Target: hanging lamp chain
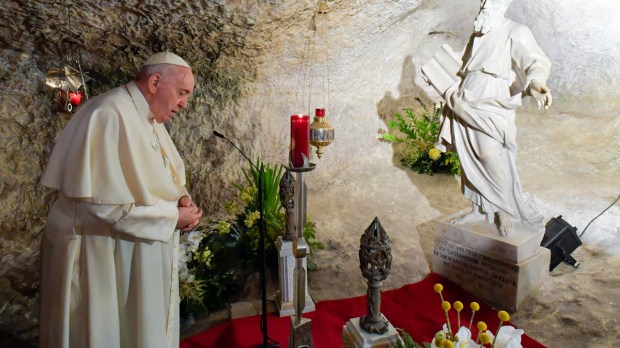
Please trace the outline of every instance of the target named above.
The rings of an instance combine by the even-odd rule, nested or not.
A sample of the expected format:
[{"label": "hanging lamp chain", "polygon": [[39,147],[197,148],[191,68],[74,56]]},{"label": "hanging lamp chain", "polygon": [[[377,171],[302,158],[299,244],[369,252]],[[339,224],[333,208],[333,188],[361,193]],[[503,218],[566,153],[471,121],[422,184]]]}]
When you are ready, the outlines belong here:
[{"label": "hanging lamp chain", "polygon": [[[324,18],[327,13],[327,6],[325,0],[320,0],[310,21],[308,28],[309,34],[306,39],[302,55],[301,66],[303,73],[298,75],[297,87],[295,99],[295,105],[303,109],[303,101],[308,99],[307,111],[309,114],[312,103],[312,89],[316,66],[322,62],[324,65],[322,80],[322,100],[324,107],[327,99],[327,109],[330,110],[329,99],[329,48],[328,44],[327,31],[323,28],[326,24]],[[317,60],[317,41],[323,41],[325,46],[324,59],[320,62]],[[300,100],[300,88],[302,91]],[[306,95],[305,89],[309,94]]]}]

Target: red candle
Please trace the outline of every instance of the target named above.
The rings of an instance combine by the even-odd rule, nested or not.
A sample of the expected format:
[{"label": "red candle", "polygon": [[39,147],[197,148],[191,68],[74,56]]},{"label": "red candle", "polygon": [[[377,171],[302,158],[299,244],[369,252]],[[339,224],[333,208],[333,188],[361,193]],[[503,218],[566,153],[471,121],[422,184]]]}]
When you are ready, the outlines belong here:
[{"label": "red candle", "polygon": [[292,163],[294,167],[303,167],[303,159],[302,154],[306,156],[309,160],[309,115],[291,115],[291,137],[290,154]]}]

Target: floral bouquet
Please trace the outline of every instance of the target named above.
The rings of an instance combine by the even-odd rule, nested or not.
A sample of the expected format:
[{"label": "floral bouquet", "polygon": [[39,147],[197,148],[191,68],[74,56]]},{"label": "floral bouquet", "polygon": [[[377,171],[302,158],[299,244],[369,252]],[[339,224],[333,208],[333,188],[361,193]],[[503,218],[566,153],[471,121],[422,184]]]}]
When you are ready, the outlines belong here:
[{"label": "floral bouquet", "polygon": [[[224,205],[228,218],[221,220],[214,220],[198,227],[194,230],[181,236],[179,252],[179,277],[182,306],[189,312],[201,312],[221,309],[228,303],[235,300],[246,285],[248,276],[259,269],[258,257],[259,253],[259,222],[260,216],[258,194],[259,175],[255,168],[262,170],[263,190],[263,208],[266,225],[265,250],[268,268],[275,268],[277,260],[274,240],[283,234],[284,212],[279,199],[279,183],[283,169],[281,165],[271,166],[258,161],[249,171],[244,171],[246,181],[244,185],[235,184],[231,185],[238,191],[238,195]],[[304,231],[304,236],[311,249],[322,248],[322,244],[316,241],[314,228],[308,219]],[[309,267],[312,264],[308,258]]]},{"label": "floral bouquet", "polygon": [[[521,341],[521,337],[524,331],[509,325],[504,325],[510,318],[509,314],[503,310],[498,312],[499,323],[497,331],[493,333],[487,329],[487,324],[482,321],[478,322],[474,330],[476,333],[475,339],[471,328],[474,321],[475,313],[481,309],[477,302],[470,303],[471,315],[467,326],[461,324],[461,313],[464,308],[463,302],[455,301],[452,307],[449,301],[444,301],[442,293],[443,288],[442,284],[436,283],[433,290],[439,294],[442,304],[442,309],[445,313],[446,321],[443,325],[442,330],[438,331],[433,338],[432,342],[424,344],[424,348],[482,348],[486,347],[497,348],[522,348]],[[413,341],[410,335],[402,330],[399,330],[403,342],[398,342],[397,347],[414,348],[422,348]],[[449,312],[453,308],[457,313],[456,331],[455,331],[449,318]]]}]

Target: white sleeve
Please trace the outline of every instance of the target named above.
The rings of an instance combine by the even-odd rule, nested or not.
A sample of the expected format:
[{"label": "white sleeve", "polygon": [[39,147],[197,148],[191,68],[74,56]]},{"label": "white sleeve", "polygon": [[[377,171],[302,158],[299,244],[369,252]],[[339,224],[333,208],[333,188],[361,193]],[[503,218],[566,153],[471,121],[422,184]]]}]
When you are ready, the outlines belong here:
[{"label": "white sleeve", "polygon": [[98,204],[82,201],[82,204],[90,214],[96,217],[115,231],[123,233],[139,238],[165,242],[169,241],[172,235],[175,230],[178,219],[178,210],[176,202],[170,202],[159,200],[155,205],[147,206],[131,204],[120,205],[104,204]]}]

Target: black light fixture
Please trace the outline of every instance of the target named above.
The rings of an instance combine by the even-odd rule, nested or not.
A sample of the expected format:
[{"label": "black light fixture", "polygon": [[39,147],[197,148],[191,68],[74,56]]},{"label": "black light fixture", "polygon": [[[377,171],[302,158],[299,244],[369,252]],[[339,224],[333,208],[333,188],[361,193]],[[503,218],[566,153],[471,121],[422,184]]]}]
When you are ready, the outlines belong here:
[{"label": "black light fixture", "polygon": [[582,243],[576,232],[577,229],[562,219],[562,215],[559,216],[548,221],[545,227],[545,233],[540,245],[551,250],[551,257],[549,270],[551,271],[562,262],[566,262],[576,268],[578,267],[580,263],[570,255],[575,249],[579,247]]}]

